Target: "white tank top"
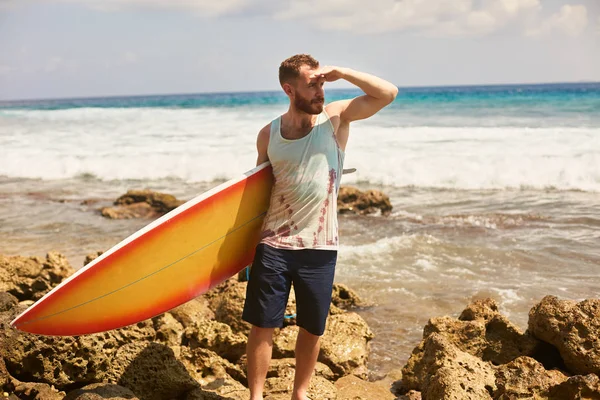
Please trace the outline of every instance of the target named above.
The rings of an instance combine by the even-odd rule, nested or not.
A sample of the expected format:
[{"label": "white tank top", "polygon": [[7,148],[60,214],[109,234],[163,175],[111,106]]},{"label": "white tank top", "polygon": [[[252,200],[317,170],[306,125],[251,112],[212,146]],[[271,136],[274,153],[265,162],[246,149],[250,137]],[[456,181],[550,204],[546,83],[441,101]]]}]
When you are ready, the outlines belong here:
[{"label": "white tank top", "polygon": [[343,168],[344,153],[339,147],[334,134],[334,128],[327,114],[324,110],[317,118],[315,126],[305,137],[293,140],[283,138],[281,134],[281,117],[272,121],[268,149],[268,155],[272,168],[274,179],[269,209],[264,220],[261,242],[277,248],[288,249],[315,249],[338,250],[337,196]]}]

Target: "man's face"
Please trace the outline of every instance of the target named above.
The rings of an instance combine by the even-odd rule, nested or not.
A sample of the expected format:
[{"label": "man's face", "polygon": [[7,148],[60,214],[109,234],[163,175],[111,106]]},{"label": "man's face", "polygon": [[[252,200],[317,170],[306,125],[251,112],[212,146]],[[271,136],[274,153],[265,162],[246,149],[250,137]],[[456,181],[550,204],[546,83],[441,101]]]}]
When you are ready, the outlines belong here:
[{"label": "man's face", "polygon": [[293,105],[299,110],[312,115],[320,114],[323,110],[324,104],[324,91],[323,86],[325,81],[321,78],[312,78],[310,77],[318,71],[305,65],[300,68],[300,74],[295,83],[293,93]]}]

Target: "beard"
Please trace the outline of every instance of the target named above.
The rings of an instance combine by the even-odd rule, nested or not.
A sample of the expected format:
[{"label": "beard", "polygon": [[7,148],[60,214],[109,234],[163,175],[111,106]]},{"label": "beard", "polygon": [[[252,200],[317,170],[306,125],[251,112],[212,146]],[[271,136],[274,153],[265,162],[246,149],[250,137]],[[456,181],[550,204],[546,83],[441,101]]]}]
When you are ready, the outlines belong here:
[{"label": "beard", "polygon": [[313,115],[317,115],[323,112],[324,104],[324,99],[322,98],[311,100],[306,99],[301,97],[296,97],[294,100],[294,106],[299,110],[308,114]]}]

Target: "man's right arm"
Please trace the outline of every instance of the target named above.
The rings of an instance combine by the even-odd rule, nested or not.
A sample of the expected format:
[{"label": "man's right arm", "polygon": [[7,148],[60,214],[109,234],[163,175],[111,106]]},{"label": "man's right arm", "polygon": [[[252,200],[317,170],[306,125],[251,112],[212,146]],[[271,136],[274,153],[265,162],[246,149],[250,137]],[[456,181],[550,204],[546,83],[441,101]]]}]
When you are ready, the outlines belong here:
[{"label": "man's right arm", "polygon": [[267,149],[268,149],[269,140],[270,136],[270,123],[268,125],[261,129],[258,135],[257,140],[257,152],[258,150],[257,166],[265,162],[269,161]]}]

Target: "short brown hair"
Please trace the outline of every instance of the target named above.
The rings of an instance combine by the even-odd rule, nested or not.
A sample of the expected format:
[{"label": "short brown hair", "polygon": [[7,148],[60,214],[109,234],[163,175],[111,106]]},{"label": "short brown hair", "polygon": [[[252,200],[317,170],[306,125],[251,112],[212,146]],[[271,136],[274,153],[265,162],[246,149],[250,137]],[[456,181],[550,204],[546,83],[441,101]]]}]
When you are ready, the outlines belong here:
[{"label": "short brown hair", "polygon": [[306,65],[313,69],[319,68],[319,62],[310,55],[306,54],[297,54],[287,59],[282,62],[279,68],[279,80],[281,85],[294,79],[299,76],[300,68],[304,65]]}]

